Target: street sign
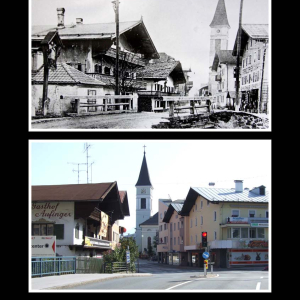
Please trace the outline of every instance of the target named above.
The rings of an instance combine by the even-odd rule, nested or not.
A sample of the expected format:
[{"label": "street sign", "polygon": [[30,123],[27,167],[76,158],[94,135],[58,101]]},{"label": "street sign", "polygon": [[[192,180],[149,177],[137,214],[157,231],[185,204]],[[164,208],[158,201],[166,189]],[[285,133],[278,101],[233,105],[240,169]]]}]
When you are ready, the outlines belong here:
[{"label": "street sign", "polygon": [[56,256],[56,236],[32,236],[32,247],[31,245],[32,252],[32,256],[39,257],[43,256],[45,257]]},{"label": "street sign", "polygon": [[129,264],[130,262],[130,251],[126,251],[126,263]]},{"label": "street sign", "polygon": [[207,252],[203,252],[202,257],[205,259],[209,258],[209,253]]},{"label": "street sign", "polygon": [[204,264],[206,265],[206,269],[208,269],[208,260],[204,260]]}]

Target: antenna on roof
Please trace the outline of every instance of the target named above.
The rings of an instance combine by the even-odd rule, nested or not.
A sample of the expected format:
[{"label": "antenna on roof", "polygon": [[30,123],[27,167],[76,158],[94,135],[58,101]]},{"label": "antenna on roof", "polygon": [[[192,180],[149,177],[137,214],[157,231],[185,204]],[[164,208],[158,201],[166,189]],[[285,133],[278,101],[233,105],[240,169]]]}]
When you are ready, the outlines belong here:
[{"label": "antenna on roof", "polygon": [[87,164],[86,162],[87,168],[87,183],[89,183],[88,180],[89,182],[88,177],[88,158],[91,156],[88,156],[88,150],[91,146],[90,144],[86,143],[84,145],[84,152],[86,152],[87,154],[86,159],[87,157]]},{"label": "antenna on roof", "polygon": [[85,170],[79,170],[79,165],[87,164],[85,163],[72,163],[68,162],[68,164],[78,165],[78,170],[77,171],[73,169],[73,172],[78,172],[78,185],[79,183],[79,172],[83,171]]},{"label": "antenna on roof", "polygon": [[172,200],[171,196],[168,194],[170,200]]}]

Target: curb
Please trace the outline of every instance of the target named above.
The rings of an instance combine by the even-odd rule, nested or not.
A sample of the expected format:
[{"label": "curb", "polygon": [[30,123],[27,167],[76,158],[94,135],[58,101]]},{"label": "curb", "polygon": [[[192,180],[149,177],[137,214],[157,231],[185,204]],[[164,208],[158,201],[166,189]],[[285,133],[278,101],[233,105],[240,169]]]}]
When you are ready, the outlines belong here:
[{"label": "curb", "polygon": [[65,289],[77,286],[85,285],[86,284],[93,283],[115,279],[129,277],[145,277],[154,275],[149,273],[145,273],[143,274],[138,275],[134,274],[130,274],[114,275],[115,276],[101,278],[88,280],[83,280],[79,282],[75,283],[68,284],[50,287],[41,289],[42,290],[50,290]]}]

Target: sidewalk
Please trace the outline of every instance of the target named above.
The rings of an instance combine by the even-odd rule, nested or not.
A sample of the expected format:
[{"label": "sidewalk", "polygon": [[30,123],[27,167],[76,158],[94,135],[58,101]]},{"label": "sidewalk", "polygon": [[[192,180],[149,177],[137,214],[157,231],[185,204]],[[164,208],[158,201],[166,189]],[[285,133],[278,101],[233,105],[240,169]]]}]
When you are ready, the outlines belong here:
[{"label": "sidewalk", "polygon": [[119,273],[117,274],[71,274],[55,276],[49,276],[34,278],[30,278],[31,291],[49,290],[56,289],[60,289],[66,287],[70,287],[80,285],[82,284],[107,280],[124,277],[134,277],[149,276],[153,275],[149,273]]}]

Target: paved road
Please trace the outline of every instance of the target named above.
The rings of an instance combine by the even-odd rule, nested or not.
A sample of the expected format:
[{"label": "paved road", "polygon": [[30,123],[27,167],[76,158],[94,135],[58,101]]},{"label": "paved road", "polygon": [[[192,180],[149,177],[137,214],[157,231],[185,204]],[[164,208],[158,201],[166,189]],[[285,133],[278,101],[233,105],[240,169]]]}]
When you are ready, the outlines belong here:
[{"label": "paved road", "polygon": [[140,272],[152,273],[153,276],[132,278],[120,278],[107,281],[92,283],[83,285],[76,287],[68,288],[74,290],[83,290],[120,291],[175,291],[181,290],[182,291],[232,291],[268,291],[269,287],[268,276],[268,272],[259,270],[251,270],[247,271],[243,270],[219,270],[214,272],[214,274],[207,273],[207,278],[204,278],[202,270],[191,268],[178,268],[150,262],[141,262],[140,267]]}]

